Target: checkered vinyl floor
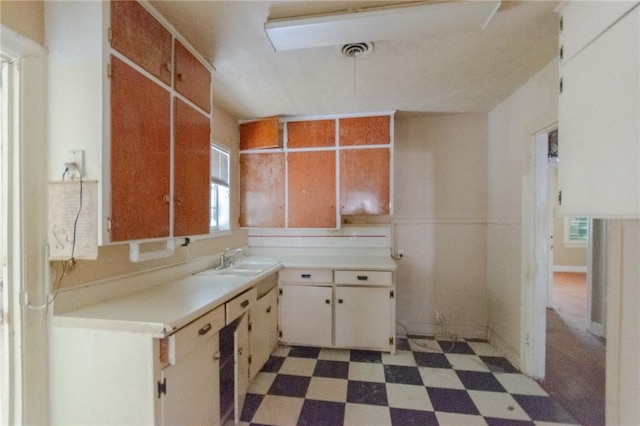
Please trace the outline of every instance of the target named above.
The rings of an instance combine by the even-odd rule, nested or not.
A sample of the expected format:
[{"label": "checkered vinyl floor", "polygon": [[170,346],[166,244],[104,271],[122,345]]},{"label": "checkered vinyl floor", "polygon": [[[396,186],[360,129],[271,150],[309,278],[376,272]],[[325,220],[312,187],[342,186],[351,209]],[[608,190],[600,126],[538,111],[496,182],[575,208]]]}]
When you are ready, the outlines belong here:
[{"label": "checkered vinyl floor", "polygon": [[371,351],[328,349],[304,347],[279,347],[250,386],[241,415],[242,424],[287,425],[522,425],[576,424],[575,420],[533,380],[521,374],[486,341],[459,341],[454,343],[447,341],[398,339],[396,355]]}]

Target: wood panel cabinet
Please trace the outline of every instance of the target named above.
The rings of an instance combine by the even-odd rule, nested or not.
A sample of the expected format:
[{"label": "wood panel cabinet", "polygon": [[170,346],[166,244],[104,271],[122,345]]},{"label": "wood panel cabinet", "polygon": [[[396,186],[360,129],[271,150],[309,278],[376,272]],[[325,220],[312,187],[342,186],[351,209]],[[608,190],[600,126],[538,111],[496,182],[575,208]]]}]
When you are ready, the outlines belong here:
[{"label": "wood panel cabinet", "polygon": [[287,148],[326,147],[335,146],[336,134],[336,124],[335,120],[309,120],[307,121],[291,121],[286,123],[287,129]]},{"label": "wood panel cabinet", "polygon": [[[560,212],[566,216],[617,217],[640,218],[640,130],[637,123],[640,112],[640,11],[637,7],[561,65],[561,91],[559,103],[559,186],[562,193]],[[583,7],[572,1],[564,12],[571,16],[573,7]],[[563,31],[561,37],[572,37]]]},{"label": "wood panel cabinet", "polygon": [[174,236],[182,236],[207,234],[209,230],[210,208],[210,159],[211,155],[210,132],[210,121],[208,117],[202,114],[178,98],[174,98],[174,197]]},{"label": "wood panel cabinet", "polygon": [[111,63],[111,241],[122,241],[149,238],[169,237],[170,171],[171,167],[170,158],[170,93],[117,58],[112,55]]},{"label": "wood panel cabinet", "polygon": [[390,214],[390,150],[386,148],[375,148],[373,149],[352,149],[340,151],[340,214],[345,215],[374,214]]},{"label": "wood panel cabinet", "polygon": [[340,146],[371,145],[378,145],[389,144],[391,139],[390,132],[390,116],[386,115],[382,116],[343,118],[339,119],[339,134]]},{"label": "wood panel cabinet", "polygon": [[110,1],[110,8],[111,13],[109,38],[112,47],[139,65],[166,84],[171,85],[172,63],[172,34],[143,7],[137,1]]},{"label": "wood panel cabinet", "polygon": [[174,82],[174,86],[176,90],[208,113],[211,112],[211,94],[210,90],[211,84],[211,73],[183,44],[176,40],[175,43]]},{"label": "wood panel cabinet", "polygon": [[240,150],[260,149],[269,148],[275,148],[280,146],[279,125],[279,121],[277,117],[268,118],[240,124],[239,128],[240,136],[240,142],[239,144]]},{"label": "wood panel cabinet", "polygon": [[248,227],[285,227],[285,153],[253,153],[240,155],[240,225]]},{"label": "wood panel cabinet", "polygon": [[[48,141],[50,148],[50,180],[58,180],[60,175],[57,170],[64,165],[66,152],[70,150],[84,150],[85,179],[98,181],[99,246],[113,242],[133,241],[208,233],[210,207],[208,201],[209,171],[204,175],[204,151],[193,152],[190,137],[203,143],[205,134],[209,142],[209,131],[204,130],[204,120],[211,122],[210,108],[211,86],[210,67],[190,51],[190,47],[175,41],[173,28],[153,11],[151,4],[134,1],[113,1],[109,2],[53,2],[47,4],[45,26],[48,48],[48,85],[52,89],[48,104],[48,115],[52,124],[48,130]],[[196,106],[202,117],[194,118],[182,103]],[[183,199],[189,205],[182,209],[176,204]],[[186,188],[198,179],[197,188]],[[178,210],[190,210],[185,221],[184,214]],[[179,222],[171,224],[172,212]],[[173,54],[174,40],[176,44],[175,65]],[[197,194],[198,201],[191,197],[192,191]],[[78,34],[82,34],[82,43],[78,43]],[[176,155],[176,163],[171,159],[174,151]],[[182,193],[172,193],[174,188]]]},{"label": "wood panel cabinet", "polygon": [[310,151],[308,152],[292,152],[288,154],[288,177],[287,181],[288,199],[288,228],[336,228],[336,211],[335,207],[336,201],[336,162],[335,151]]}]

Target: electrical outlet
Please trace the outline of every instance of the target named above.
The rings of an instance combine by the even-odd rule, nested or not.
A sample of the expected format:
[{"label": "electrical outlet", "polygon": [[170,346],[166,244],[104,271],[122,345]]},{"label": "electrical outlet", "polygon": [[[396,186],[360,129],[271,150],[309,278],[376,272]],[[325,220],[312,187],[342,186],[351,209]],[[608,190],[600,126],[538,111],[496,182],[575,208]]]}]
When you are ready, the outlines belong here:
[{"label": "electrical outlet", "polygon": [[[67,152],[66,163],[71,164],[75,164],[77,171],[81,177],[84,175],[84,150],[71,150]],[[73,169],[72,172],[76,172]]]}]

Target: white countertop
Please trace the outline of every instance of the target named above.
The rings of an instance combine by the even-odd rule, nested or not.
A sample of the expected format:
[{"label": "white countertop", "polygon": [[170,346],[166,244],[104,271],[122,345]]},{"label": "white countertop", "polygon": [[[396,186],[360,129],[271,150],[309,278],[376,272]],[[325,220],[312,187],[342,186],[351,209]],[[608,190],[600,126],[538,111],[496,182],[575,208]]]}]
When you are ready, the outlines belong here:
[{"label": "white countertop", "polygon": [[304,253],[299,255],[288,253],[274,253],[272,263],[257,276],[211,275],[192,275],[88,306],[52,316],[52,324],[56,326],[91,328],[144,333],[150,334],[154,337],[162,338],[228,301],[257,284],[283,267],[308,268],[322,268],[348,270],[380,270],[395,271],[397,265],[389,256],[377,255],[352,256]]}]

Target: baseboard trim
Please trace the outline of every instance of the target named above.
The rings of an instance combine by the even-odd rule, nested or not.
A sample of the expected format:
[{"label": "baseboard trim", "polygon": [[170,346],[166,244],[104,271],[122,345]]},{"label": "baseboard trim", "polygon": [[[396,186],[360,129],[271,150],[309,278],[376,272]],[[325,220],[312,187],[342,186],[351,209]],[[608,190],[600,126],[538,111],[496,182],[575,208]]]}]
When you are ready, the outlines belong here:
[{"label": "baseboard trim", "polygon": [[503,339],[490,329],[489,328],[488,336],[488,340],[491,345],[497,350],[505,356],[509,362],[517,368],[521,370],[520,363],[520,354],[503,340]]}]

